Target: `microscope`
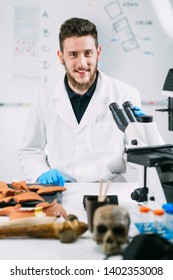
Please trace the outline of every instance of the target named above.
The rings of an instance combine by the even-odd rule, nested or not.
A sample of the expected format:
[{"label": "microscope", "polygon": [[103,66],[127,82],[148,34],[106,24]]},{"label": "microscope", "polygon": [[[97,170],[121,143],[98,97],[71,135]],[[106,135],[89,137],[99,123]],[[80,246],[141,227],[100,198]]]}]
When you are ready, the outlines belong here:
[{"label": "microscope", "polygon": [[[125,150],[127,156],[127,160],[133,167],[138,169],[139,179],[139,187],[131,193],[131,198],[136,201],[151,208],[154,202],[154,206],[160,208],[165,202],[173,203],[173,145],[165,143],[159,132],[156,124],[153,120],[152,116],[147,115],[136,117],[134,113],[133,106],[130,101],[124,102],[121,109],[116,102],[111,103],[109,107],[112,113],[114,119],[119,129],[124,132],[127,143]],[[169,130],[173,130],[173,69],[170,69],[166,78],[163,91],[172,96],[168,98],[168,109],[163,109],[168,111]]]}]

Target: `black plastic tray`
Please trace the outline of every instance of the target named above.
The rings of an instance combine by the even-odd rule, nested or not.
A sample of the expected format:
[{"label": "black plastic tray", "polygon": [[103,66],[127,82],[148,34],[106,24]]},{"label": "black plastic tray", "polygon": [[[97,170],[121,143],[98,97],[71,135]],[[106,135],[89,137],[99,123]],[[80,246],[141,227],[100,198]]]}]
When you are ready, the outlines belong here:
[{"label": "black plastic tray", "polygon": [[[40,195],[45,201],[50,203],[55,199],[57,199],[57,202],[61,204],[62,202],[62,191],[56,191],[58,192],[54,192],[49,194]],[[28,201],[20,203],[22,207],[35,207],[36,205],[37,204],[41,202],[42,201]],[[17,203],[13,200],[7,203],[3,202],[0,202],[0,208],[1,208],[9,206],[15,206]],[[38,185],[40,184],[27,184],[27,186]],[[42,185],[40,186],[49,187],[54,185]],[[8,184],[7,183],[8,187],[12,188],[12,184]],[[36,192],[37,191],[31,190],[34,192]]]},{"label": "black plastic tray", "polygon": [[[114,204],[118,205],[118,196],[116,195],[108,195],[107,194],[106,199],[107,204]],[[86,210],[86,198],[88,198],[92,201],[96,201],[98,199],[98,195],[84,195],[83,198],[83,205]]]}]

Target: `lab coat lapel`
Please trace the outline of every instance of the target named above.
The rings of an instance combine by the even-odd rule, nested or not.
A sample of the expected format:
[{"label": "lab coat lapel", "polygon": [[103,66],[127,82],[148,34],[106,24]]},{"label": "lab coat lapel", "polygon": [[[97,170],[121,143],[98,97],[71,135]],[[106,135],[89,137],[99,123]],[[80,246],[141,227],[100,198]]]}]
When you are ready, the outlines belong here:
[{"label": "lab coat lapel", "polygon": [[61,83],[56,86],[54,90],[53,97],[55,104],[55,110],[58,116],[69,126],[73,129],[75,129],[78,125],[78,123],[74,114],[72,106],[67,93],[64,87],[64,84]]},{"label": "lab coat lapel", "polygon": [[104,110],[103,99],[104,101],[104,89],[103,91],[101,84],[101,82],[98,78],[98,81],[96,89],[85,112],[83,116],[79,125],[80,127],[84,126],[89,123],[94,119],[96,119],[96,116],[100,114],[100,112]]},{"label": "lab coat lapel", "polygon": [[99,115],[102,110],[104,110],[104,101],[106,88],[103,84],[102,80],[99,76],[97,84],[96,89],[84,114],[79,124],[78,123],[72,108],[67,92],[66,92],[63,79],[59,82],[57,84],[55,88],[54,87],[53,97],[56,104],[55,103],[55,108],[57,115],[59,115],[63,121],[65,121],[69,127],[70,126],[73,129],[81,130],[82,128],[88,124],[94,119],[96,119],[96,116]]}]

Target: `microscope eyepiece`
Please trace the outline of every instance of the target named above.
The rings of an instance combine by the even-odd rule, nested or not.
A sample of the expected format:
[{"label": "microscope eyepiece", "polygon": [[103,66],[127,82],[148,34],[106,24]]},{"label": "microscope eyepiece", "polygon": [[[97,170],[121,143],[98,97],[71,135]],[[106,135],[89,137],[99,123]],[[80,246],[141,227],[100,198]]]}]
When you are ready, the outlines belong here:
[{"label": "microscope eyepiece", "polygon": [[132,103],[129,101],[127,101],[123,103],[123,105],[124,109],[128,107],[128,108],[132,109],[133,107]]},{"label": "microscope eyepiece", "polygon": [[137,120],[133,111],[133,106],[131,102],[129,101],[127,101],[123,103],[123,107],[125,111],[131,122],[136,122]]},{"label": "microscope eyepiece", "polygon": [[110,104],[109,107],[112,113],[113,117],[119,128],[121,130],[124,132],[130,121],[124,110],[125,109],[120,109],[118,104],[115,102],[114,102]]},{"label": "microscope eyepiece", "polygon": [[115,102],[114,102],[110,104],[109,107],[111,111],[115,111],[113,110],[118,111],[119,109],[119,105]]}]

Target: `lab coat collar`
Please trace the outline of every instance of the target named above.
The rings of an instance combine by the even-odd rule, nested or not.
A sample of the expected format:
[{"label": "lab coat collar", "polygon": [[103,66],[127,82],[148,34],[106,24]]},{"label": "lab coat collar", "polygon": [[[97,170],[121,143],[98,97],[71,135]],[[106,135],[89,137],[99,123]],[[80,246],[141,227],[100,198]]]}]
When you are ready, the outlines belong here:
[{"label": "lab coat collar", "polygon": [[81,120],[79,125],[81,126],[81,127],[89,124],[94,119],[96,119],[96,116],[99,115],[102,110],[104,110],[103,105],[101,101],[102,101],[102,94],[105,94],[102,91],[101,82],[99,77],[98,76],[98,80],[96,88],[85,112]]},{"label": "lab coat collar", "polygon": [[67,125],[74,129],[78,126],[78,123],[73,111],[73,109],[64,85],[64,80],[62,79],[61,81],[57,81],[59,82],[55,85],[52,97],[55,100],[53,100],[55,103],[55,109],[57,114],[63,121],[67,123]]},{"label": "lab coat collar", "polygon": [[57,83],[54,89],[52,97],[54,99],[55,103],[56,113],[60,116],[62,120],[66,122],[68,126],[69,126],[73,129],[79,129],[79,130],[84,126],[88,125],[99,113],[103,108],[102,101],[101,103],[101,98],[104,93],[102,89],[102,81],[100,73],[99,74],[98,80],[97,84],[96,89],[88,106],[79,124],[78,123],[72,108],[70,100],[65,88],[64,81],[64,77],[61,78]]}]

